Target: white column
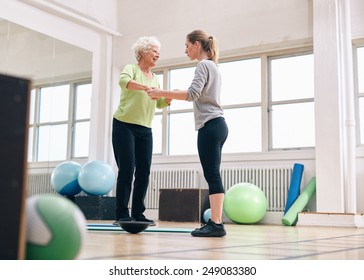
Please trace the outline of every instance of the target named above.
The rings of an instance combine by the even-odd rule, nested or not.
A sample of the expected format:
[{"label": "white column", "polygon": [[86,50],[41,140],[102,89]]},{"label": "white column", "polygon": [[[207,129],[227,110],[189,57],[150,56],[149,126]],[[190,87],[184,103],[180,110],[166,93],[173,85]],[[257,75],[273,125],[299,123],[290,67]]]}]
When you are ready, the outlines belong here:
[{"label": "white column", "polygon": [[351,34],[350,1],[342,0],[313,0],[314,31],[315,83],[316,143],[316,178],[317,186],[316,190],[317,212],[342,213],[356,213],[356,180],[355,147],[356,149],[354,102]]},{"label": "white column", "polygon": [[94,43],[98,45],[93,54],[92,82],[93,86],[91,115],[90,134],[89,160],[101,160],[111,164],[113,163],[110,157],[111,141],[111,133],[112,109],[111,107],[113,91],[112,81],[112,58],[113,44],[111,35],[101,34],[99,37],[99,41]]}]

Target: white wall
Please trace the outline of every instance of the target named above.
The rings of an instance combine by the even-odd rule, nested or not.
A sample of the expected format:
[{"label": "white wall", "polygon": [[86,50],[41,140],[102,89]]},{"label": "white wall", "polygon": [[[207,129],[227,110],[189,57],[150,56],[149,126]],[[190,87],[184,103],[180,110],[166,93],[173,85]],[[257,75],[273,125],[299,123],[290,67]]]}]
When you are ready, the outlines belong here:
[{"label": "white wall", "polygon": [[298,40],[311,41],[312,37],[312,6],[310,0],[277,0],[273,1],[267,0],[254,1],[248,0],[233,0],[229,1],[217,0],[201,0],[171,1],[159,0],[153,1],[153,5],[148,5],[142,0],[124,0],[119,6],[119,16],[118,31],[123,34],[117,45],[116,65],[120,66],[128,62],[135,61],[130,51],[131,46],[138,37],[146,35],[156,35],[162,43],[160,64],[165,64],[170,60],[174,61],[177,59],[186,60],[184,49],[185,38],[186,34],[195,29],[204,29],[218,38],[221,52],[237,51],[245,48],[260,47],[273,44],[289,42]]},{"label": "white wall", "polygon": [[360,0],[351,0],[351,8],[352,28],[352,35],[353,39],[361,38],[362,40],[364,37],[364,1]]},{"label": "white wall", "polygon": [[81,14],[91,19],[112,30],[117,30],[117,20],[118,18],[116,13],[117,9],[118,0],[76,0],[78,1],[70,0],[46,0],[50,4],[69,11]]}]

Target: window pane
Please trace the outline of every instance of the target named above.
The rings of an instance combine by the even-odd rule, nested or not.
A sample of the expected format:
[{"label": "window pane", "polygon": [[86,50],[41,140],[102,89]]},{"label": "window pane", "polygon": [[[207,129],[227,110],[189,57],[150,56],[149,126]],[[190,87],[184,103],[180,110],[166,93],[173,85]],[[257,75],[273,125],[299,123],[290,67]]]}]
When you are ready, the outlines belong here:
[{"label": "window pane", "polygon": [[313,54],[303,55],[285,58],[273,59],[271,61],[271,87],[272,101],[291,100],[295,99],[310,98],[314,98],[314,75]]},{"label": "window pane", "polygon": [[75,124],[74,153],[73,157],[87,157],[89,153],[89,140],[90,126],[90,122],[79,122]]},{"label": "window pane", "polygon": [[66,123],[61,125],[45,126],[39,126],[38,150],[38,161],[51,161],[64,160],[66,159],[67,143],[67,127]]},{"label": "window pane", "polygon": [[[195,67],[189,67],[191,68],[186,68],[171,70],[170,73],[170,78],[169,89],[172,90],[178,89],[179,90],[187,90],[191,84],[192,81],[194,77]],[[170,110],[187,109],[192,109],[192,102],[188,102],[179,100],[173,100],[170,107]]]},{"label": "window pane", "polygon": [[360,98],[359,99],[359,113],[360,131],[360,143],[363,144],[364,142],[364,98],[362,97]]},{"label": "window pane", "polygon": [[30,99],[30,105],[29,120],[29,124],[34,124],[34,120],[35,106],[35,89],[33,89],[31,90]]},{"label": "window pane", "polygon": [[357,58],[358,76],[358,85],[359,91],[360,93],[364,93],[364,47],[362,47],[357,49]]},{"label": "window pane", "polygon": [[261,145],[262,147],[261,138],[261,107],[251,107],[253,108],[230,109],[224,111],[225,119],[227,123],[229,130],[228,137],[224,145],[223,149],[223,153],[253,152],[257,152],[261,151]]},{"label": "window pane", "polygon": [[34,128],[32,127],[29,128],[28,143],[28,162],[30,162],[34,161],[33,154],[33,138]]},{"label": "window pane", "polygon": [[91,107],[92,88],[92,84],[83,84],[81,85],[77,85],[76,88],[76,110],[75,117],[76,115],[76,120],[83,119],[90,119]]},{"label": "window pane", "polygon": [[63,85],[59,86],[40,88],[40,122],[42,123],[47,122],[51,122],[64,121],[68,119],[69,97],[69,85]]},{"label": "window pane", "polygon": [[315,144],[315,136],[314,131],[315,127],[314,120],[314,102],[307,102],[307,103],[280,105],[273,106],[271,114],[272,120],[272,148],[285,148],[308,147],[313,147]]},{"label": "window pane", "polygon": [[[164,89],[163,88],[163,81],[164,77],[163,74],[156,74],[159,80],[160,88]],[[159,112],[163,111],[163,107],[162,109],[158,108],[156,108],[156,112]]]},{"label": "window pane", "polygon": [[170,114],[170,140],[169,155],[180,155],[193,154],[197,154],[197,135],[194,126],[194,120],[193,113],[183,113],[179,114]]},{"label": "window pane", "polygon": [[261,62],[260,57],[256,59],[243,60],[232,62],[228,62],[219,64],[219,69],[221,74],[222,82],[222,90],[221,101],[222,105],[241,104],[246,103],[261,102]]},{"label": "window pane", "polygon": [[155,115],[155,116],[152,122],[153,141],[153,153],[156,154],[161,154],[162,152],[162,115]]},{"label": "window pane", "polygon": [[163,90],[164,78],[163,74],[157,74],[157,76],[159,80],[160,88],[162,88]]}]

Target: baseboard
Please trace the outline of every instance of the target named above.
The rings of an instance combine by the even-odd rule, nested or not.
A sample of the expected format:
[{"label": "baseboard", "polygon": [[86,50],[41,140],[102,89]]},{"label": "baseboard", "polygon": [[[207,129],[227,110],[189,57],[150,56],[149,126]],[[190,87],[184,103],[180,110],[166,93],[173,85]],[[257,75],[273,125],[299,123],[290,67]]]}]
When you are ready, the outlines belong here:
[{"label": "baseboard", "polygon": [[349,227],[364,228],[364,214],[358,213],[336,213],[314,212],[303,212],[298,214],[298,219],[297,226],[318,226],[339,227]]}]

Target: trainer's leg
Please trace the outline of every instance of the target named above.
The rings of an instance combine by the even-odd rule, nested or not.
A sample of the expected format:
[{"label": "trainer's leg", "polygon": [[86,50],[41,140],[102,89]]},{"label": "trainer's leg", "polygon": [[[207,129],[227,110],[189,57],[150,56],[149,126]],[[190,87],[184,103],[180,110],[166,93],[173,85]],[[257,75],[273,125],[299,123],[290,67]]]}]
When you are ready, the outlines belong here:
[{"label": "trainer's leg", "polygon": [[221,223],[222,221],[223,204],[224,196],[224,188],[220,173],[220,169],[222,148],[226,140],[228,133],[228,129],[224,119],[222,118],[218,118],[207,122],[203,128],[198,131],[198,151],[205,178],[209,187],[209,194],[211,213],[211,220],[217,223]]}]

